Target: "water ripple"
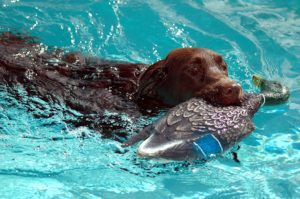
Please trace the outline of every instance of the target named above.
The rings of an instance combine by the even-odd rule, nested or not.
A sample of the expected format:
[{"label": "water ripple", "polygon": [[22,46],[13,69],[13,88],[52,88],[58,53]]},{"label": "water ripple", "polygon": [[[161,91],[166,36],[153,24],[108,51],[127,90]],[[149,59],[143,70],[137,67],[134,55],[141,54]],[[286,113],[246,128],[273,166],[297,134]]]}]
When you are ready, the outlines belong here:
[{"label": "water ripple", "polygon": [[[20,196],[26,198],[72,198],[76,197],[87,198],[265,198],[299,198],[300,131],[300,74],[299,69],[300,5],[295,1],[264,1],[250,0],[222,1],[210,0],[198,1],[194,0],[180,1],[151,0],[147,1],[135,0],[115,0],[103,1],[99,0],[75,1],[0,0],[0,30],[26,33],[38,37],[42,43],[70,51],[74,50],[89,55],[134,62],[152,63],[165,57],[170,50],[181,47],[201,47],[210,48],[220,53],[228,63],[230,76],[241,84],[246,91],[256,91],[250,80],[253,73],[258,73],[270,78],[279,80],[288,85],[291,91],[291,97],[288,103],[277,107],[263,107],[255,117],[256,131],[242,142],[241,147],[238,153],[241,164],[233,162],[229,153],[207,164],[165,163],[143,160],[135,156],[136,146],[125,150],[120,147],[120,143],[112,140],[102,139],[98,133],[86,127],[74,127],[67,121],[73,121],[82,115],[58,103],[49,103],[27,95],[20,86],[16,89],[23,100],[19,101],[5,85],[0,85],[0,181],[2,186],[0,197],[9,198]],[[136,122],[132,122],[131,118],[124,116],[122,120],[127,125],[126,130],[134,133],[139,128],[153,121],[156,118],[142,118]],[[83,140],[82,134],[88,135]]]}]

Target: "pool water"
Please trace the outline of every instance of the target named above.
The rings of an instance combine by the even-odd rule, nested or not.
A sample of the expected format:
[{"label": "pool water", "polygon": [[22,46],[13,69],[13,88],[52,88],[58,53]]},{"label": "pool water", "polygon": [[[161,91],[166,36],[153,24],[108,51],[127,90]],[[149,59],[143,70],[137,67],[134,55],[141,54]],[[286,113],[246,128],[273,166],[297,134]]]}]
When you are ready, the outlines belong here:
[{"label": "pool water", "polygon": [[[99,133],[86,127],[72,127],[66,120],[72,120],[78,113],[61,104],[49,106],[46,102],[32,96],[27,96],[19,84],[14,88],[22,100],[17,100],[5,85],[0,85],[0,198],[152,198],[300,198],[300,42],[300,5],[299,1],[251,0],[222,1],[212,0],[188,0],[184,1],[150,0],[145,1],[139,0],[66,0],[62,1],[50,0],[0,0],[0,31],[11,31],[25,33],[38,37],[42,43],[72,51],[79,51],[85,54],[111,59],[135,62],[152,63],[165,57],[170,50],[181,47],[203,47],[213,49],[222,55],[228,64],[230,76],[241,84],[245,90],[251,92],[256,91],[251,82],[251,76],[256,73],[268,78],[279,80],[290,87],[291,95],[288,103],[278,106],[262,107],[253,119],[257,128],[249,137],[242,141],[241,148],[238,153],[241,164],[235,163],[228,154],[206,164],[166,163],[139,159],[135,156],[136,146],[125,150],[121,148],[119,142],[109,139],[103,139]],[[152,121],[154,118],[140,118],[137,122],[124,114],[122,122],[127,122],[126,130],[133,135],[142,126]],[[65,114],[72,110],[74,114]],[[87,135],[83,140],[82,133]]]}]

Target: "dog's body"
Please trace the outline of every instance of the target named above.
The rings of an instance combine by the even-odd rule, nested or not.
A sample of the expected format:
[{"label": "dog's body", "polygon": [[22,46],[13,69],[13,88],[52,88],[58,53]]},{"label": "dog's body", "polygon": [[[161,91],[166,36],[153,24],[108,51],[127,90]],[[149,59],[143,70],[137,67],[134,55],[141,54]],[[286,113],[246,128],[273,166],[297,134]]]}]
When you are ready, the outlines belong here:
[{"label": "dog's body", "polygon": [[221,56],[207,49],[191,48],[177,49],[171,52],[166,58],[151,65],[102,60],[97,58],[85,57],[78,53],[72,53],[66,54],[61,50],[58,49],[50,50],[37,42],[31,37],[18,36],[11,33],[4,33],[0,35],[0,83],[15,84],[22,84],[29,94],[34,94],[47,101],[51,98],[58,98],[62,100],[69,106],[83,113],[101,113],[104,109],[112,111],[123,112],[133,115],[138,115],[149,112],[145,110],[154,110],[175,105],[193,97],[201,97],[211,103],[221,105],[236,105],[240,103],[242,99],[242,90],[236,83],[228,78],[227,66]]}]

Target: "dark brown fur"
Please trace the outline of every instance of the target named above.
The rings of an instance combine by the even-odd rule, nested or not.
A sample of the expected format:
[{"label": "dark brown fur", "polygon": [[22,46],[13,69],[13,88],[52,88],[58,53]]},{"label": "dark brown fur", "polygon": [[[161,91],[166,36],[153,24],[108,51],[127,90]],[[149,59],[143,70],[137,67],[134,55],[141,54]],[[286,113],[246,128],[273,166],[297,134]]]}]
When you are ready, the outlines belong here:
[{"label": "dark brown fur", "polygon": [[97,58],[83,56],[79,53],[65,53],[59,49],[46,49],[33,38],[3,32],[0,36],[0,82],[12,85],[21,83],[30,95],[34,94],[47,101],[56,98],[63,100],[65,104],[76,110],[86,114],[94,113],[102,114],[104,109],[119,112],[124,112],[136,116],[146,113],[150,110],[155,110],[175,105],[193,97],[201,97],[214,104],[227,105],[239,104],[242,98],[242,90],[236,83],[228,78],[227,66],[221,56],[207,49],[191,48],[175,49],[166,58],[151,65],[102,60]]}]

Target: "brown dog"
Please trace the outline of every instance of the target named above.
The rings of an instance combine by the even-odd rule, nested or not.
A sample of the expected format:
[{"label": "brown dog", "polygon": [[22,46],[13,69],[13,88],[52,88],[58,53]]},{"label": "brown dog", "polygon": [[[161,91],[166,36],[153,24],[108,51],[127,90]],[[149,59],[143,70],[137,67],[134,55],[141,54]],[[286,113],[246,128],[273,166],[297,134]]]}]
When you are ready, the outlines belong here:
[{"label": "brown dog", "polygon": [[[243,93],[241,87],[228,78],[227,66],[221,56],[210,50],[198,48],[187,48],[177,49],[169,53],[166,58],[151,65],[102,60],[97,58],[85,57],[78,53],[65,53],[59,49],[49,50],[31,37],[26,37],[9,33],[2,33],[0,37],[0,83],[8,84],[9,86],[18,84],[23,86],[30,95],[37,95],[46,101],[53,101],[53,99],[61,99],[70,107],[86,114],[95,113],[100,116],[104,109],[112,111],[123,112],[133,115],[138,115],[142,113],[148,113],[148,110],[155,110],[175,105],[193,97],[201,97],[213,104],[222,105],[238,105],[242,100]],[[80,125],[86,125],[85,121]]]},{"label": "brown dog", "polygon": [[[84,95],[91,90],[97,90],[97,93],[102,90],[109,91],[103,93],[111,93],[127,100],[144,104],[145,100],[157,107],[175,105],[193,97],[199,97],[203,98],[211,103],[219,105],[238,105],[242,100],[243,93],[241,87],[232,80],[228,78],[227,66],[222,57],[216,53],[210,50],[201,48],[183,48],[174,50],[168,54],[166,58],[157,62],[150,66],[143,64],[134,64],[123,62],[110,61],[97,59],[98,58],[84,57],[78,53],[71,53],[63,55],[59,50],[40,53],[40,45],[34,41],[32,37],[23,37],[14,35],[10,33],[3,33],[0,38],[0,47],[1,53],[0,62],[2,70],[2,76],[8,75],[10,80],[14,79],[20,81],[29,81],[32,85],[44,82],[59,82],[58,88],[49,88],[43,91],[64,89],[65,90],[76,93],[77,100],[80,101],[80,91]],[[102,109],[108,106],[103,104],[103,108],[99,102],[100,107],[95,106],[90,108]],[[63,95],[67,102],[68,97],[63,91],[58,95]],[[30,56],[22,56],[22,52],[26,52]],[[28,73],[31,73],[33,78],[28,78]],[[43,87],[49,87],[49,85],[39,85]],[[92,102],[85,102],[88,104]]]}]

